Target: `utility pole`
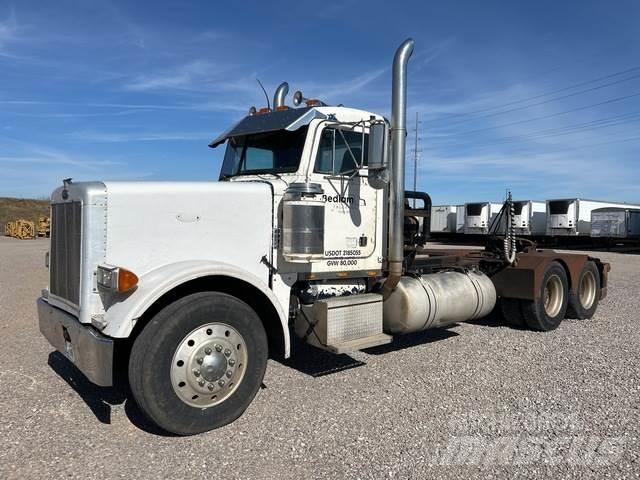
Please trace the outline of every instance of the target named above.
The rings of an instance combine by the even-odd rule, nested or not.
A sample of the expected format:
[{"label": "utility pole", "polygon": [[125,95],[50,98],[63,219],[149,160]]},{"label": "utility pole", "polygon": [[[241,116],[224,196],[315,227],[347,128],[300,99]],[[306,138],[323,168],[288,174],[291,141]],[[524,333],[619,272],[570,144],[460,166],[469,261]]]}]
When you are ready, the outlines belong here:
[{"label": "utility pole", "polygon": [[[413,183],[413,192],[417,191],[417,167],[419,156],[421,151],[418,147],[419,139],[418,133],[419,129],[419,114],[420,113],[416,112],[415,128],[414,132],[415,136],[415,145],[413,150],[414,154],[414,160]],[[415,210],[416,204],[416,200],[414,197],[413,202],[413,207]]]}]

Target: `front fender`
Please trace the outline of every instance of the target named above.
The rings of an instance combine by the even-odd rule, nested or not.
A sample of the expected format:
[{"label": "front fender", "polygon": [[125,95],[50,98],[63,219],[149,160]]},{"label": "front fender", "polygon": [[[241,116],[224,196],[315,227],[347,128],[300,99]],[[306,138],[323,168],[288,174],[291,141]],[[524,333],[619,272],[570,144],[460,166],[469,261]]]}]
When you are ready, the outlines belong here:
[{"label": "front fender", "polygon": [[285,358],[289,356],[290,346],[288,319],[282,306],[272,291],[263,281],[253,274],[229,264],[214,261],[188,260],[166,265],[153,270],[141,276],[135,291],[123,299],[115,302],[108,307],[104,318],[106,325],[102,333],[108,336],[116,338],[127,338],[131,333],[137,320],[159,299],[166,293],[188,281],[208,276],[225,276],[234,278],[248,283],[260,290],[276,309],[280,320],[285,349]]}]

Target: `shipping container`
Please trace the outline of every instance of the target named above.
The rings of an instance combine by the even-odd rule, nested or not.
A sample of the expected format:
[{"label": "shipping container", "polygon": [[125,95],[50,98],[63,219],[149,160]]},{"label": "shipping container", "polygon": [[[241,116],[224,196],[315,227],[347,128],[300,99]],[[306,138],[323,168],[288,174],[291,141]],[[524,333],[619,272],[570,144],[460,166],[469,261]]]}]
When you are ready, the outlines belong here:
[{"label": "shipping container", "polygon": [[464,208],[465,212],[464,233],[467,234],[487,234],[492,221],[497,215],[502,207],[502,203],[482,202],[476,203],[466,203]]},{"label": "shipping container", "polygon": [[591,236],[591,212],[596,209],[614,207],[623,208],[640,209],[640,205],[632,205],[624,203],[617,203],[573,198],[561,199],[547,200],[547,235],[552,236]]},{"label": "shipping container", "polygon": [[591,237],[627,239],[636,239],[640,238],[640,209],[636,209],[615,207],[610,207],[606,208],[601,208],[593,210],[591,214]]}]

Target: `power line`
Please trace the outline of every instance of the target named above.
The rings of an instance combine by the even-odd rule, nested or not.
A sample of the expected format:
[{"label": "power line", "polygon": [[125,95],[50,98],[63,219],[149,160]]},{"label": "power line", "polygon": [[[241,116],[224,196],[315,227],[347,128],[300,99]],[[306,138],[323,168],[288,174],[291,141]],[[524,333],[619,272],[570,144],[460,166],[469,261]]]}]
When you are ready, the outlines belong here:
[{"label": "power line", "polygon": [[593,79],[574,84],[558,89],[550,91],[545,93],[522,99],[509,102],[499,105],[465,113],[458,114],[455,116],[474,115],[501,108],[541,98],[559,93],[593,83],[629,73],[635,71],[640,70],[640,66],[635,67],[620,71]]},{"label": "power line", "polygon": [[[535,131],[526,134],[503,137],[496,140],[484,143],[476,143],[468,146],[479,147],[492,146],[542,138],[551,137],[574,134],[603,128],[607,128],[624,124],[633,119],[640,117],[640,112],[632,112],[630,113],[597,119],[591,121]],[[444,144],[438,146],[450,145],[460,143],[452,141]]]},{"label": "power line", "polygon": [[627,95],[588,105],[564,111],[532,118],[511,122],[494,126],[471,130],[454,135],[446,135],[452,137],[457,137],[490,130],[536,121],[543,120],[567,114],[585,110],[591,108],[621,101],[640,96],[640,93],[635,93],[633,94]]},{"label": "power line", "polygon": [[640,74],[638,74],[627,78],[592,87],[576,92],[545,100],[535,103],[519,107],[517,107],[481,116],[471,119],[469,119],[454,123],[453,126],[469,122],[475,120],[494,117],[500,115],[506,114],[525,109],[546,104],[590,92],[639,78],[640,78]]}]

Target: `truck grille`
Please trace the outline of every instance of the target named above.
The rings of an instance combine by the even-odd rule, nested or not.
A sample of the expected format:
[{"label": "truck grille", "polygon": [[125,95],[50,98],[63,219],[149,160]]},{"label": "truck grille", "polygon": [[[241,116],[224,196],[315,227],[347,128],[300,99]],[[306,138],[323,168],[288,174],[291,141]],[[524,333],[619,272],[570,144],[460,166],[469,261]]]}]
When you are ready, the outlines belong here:
[{"label": "truck grille", "polygon": [[82,215],[81,202],[73,202],[54,204],[52,206],[51,248],[50,263],[50,292],[54,295],[65,299],[78,307],[79,302],[81,249],[81,239]]}]

